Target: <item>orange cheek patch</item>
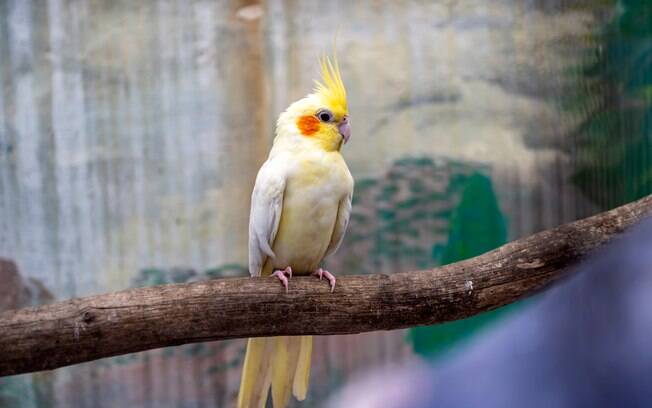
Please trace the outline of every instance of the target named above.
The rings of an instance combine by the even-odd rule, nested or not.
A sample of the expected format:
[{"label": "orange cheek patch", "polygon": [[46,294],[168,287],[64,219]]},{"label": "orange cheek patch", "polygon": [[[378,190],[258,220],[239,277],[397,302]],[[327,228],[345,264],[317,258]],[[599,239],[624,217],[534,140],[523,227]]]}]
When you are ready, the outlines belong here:
[{"label": "orange cheek patch", "polygon": [[320,124],[319,120],[315,117],[310,115],[306,115],[299,118],[297,122],[297,126],[299,130],[302,134],[306,136],[310,136],[317,132],[320,128]]}]

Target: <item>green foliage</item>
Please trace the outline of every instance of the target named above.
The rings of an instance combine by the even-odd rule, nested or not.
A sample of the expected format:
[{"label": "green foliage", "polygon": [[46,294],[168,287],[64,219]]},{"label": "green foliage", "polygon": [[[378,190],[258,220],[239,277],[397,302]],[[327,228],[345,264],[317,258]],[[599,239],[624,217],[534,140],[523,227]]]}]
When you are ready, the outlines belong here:
[{"label": "green foliage", "polygon": [[500,210],[490,179],[482,174],[474,174],[466,180],[460,203],[451,216],[451,226],[447,245],[442,258],[442,264],[452,263],[478,255],[495,248],[505,243],[507,239],[506,222]]},{"label": "green foliage", "polygon": [[461,191],[470,175],[483,170],[480,165],[452,160],[435,160],[425,157],[399,159],[393,163],[384,176],[378,178],[357,180],[353,200],[354,204],[349,228],[344,243],[336,256],[341,262],[334,267],[338,270],[351,271],[358,273],[376,273],[382,271],[432,267],[440,263],[442,241],[448,234],[448,226],[452,211],[460,197]]},{"label": "green foliage", "polygon": [[224,264],[224,265],[217,267],[207,269],[203,274],[206,277],[210,279],[217,278],[231,277],[240,276],[249,276],[248,268],[242,265],[236,264]]},{"label": "green foliage", "polygon": [[142,287],[174,283],[181,283],[211,279],[238,276],[248,276],[248,271],[246,267],[238,264],[225,264],[218,267],[210,268],[200,272],[188,267],[159,268],[151,267],[142,269],[132,281],[132,287]]},{"label": "green foliage", "polygon": [[138,276],[134,280],[134,287],[139,287],[152,286],[159,285],[167,283],[167,279],[165,275],[164,271],[156,268],[146,268],[141,270]]},{"label": "green foliage", "polygon": [[[356,181],[353,211],[348,232],[336,258],[335,269],[363,273],[372,273],[427,268],[468,258],[488,251],[506,242],[506,222],[499,208],[490,178],[486,174],[486,168],[478,164],[456,160],[421,157],[413,158],[409,157],[395,161],[383,177]],[[418,354],[434,355],[476,332],[515,305],[461,321],[410,330],[409,339]]]},{"label": "green foliage", "polygon": [[569,94],[564,108],[578,124],[571,134],[569,150],[576,160],[576,170],[572,178],[573,182],[591,199],[603,208],[610,208],[652,193],[652,3],[648,0],[623,0],[617,3],[618,7],[610,22],[600,29],[591,39],[579,69],[574,74],[576,92]]},{"label": "green foliage", "polygon": [[[489,178],[478,172],[466,178],[457,178],[451,181],[459,184],[452,189],[462,188],[462,195],[459,203],[452,213],[450,220],[450,230],[446,247],[433,246],[433,256],[441,260],[442,264],[448,264],[482,254],[505,243],[507,238],[506,222],[501,212]],[[467,319],[431,326],[414,328],[410,330],[409,337],[416,353],[427,356],[434,356],[446,350],[452,345],[476,332],[506,312],[518,306],[511,305],[493,311],[484,313]]]}]

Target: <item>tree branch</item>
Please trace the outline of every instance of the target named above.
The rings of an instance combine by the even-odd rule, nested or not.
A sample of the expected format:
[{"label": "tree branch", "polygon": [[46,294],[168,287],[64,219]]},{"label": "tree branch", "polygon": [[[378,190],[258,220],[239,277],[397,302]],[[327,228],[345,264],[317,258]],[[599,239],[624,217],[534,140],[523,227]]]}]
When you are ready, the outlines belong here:
[{"label": "tree branch", "polygon": [[478,257],[434,269],[385,275],[340,276],[334,293],[330,293],[328,285],[311,277],[294,277],[287,294],[275,279],[227,279],[135,289],[71,300],[44,306],[0,313],[0,376],[51,369],[101,358],[167,346],[204,341],[258,336],[343,334],[397,329],[465,318],[512,302],[530,294],[561,277],[565,270],[588,252],[652,213],[652,195],[640,200],[607,212],[520,239]]}]

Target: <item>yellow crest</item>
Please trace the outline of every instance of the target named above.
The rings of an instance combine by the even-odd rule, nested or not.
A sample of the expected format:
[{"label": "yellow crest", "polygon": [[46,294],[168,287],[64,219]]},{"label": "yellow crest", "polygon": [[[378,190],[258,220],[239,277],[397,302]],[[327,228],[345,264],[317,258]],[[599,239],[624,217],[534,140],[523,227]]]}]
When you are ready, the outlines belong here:
[{"label": "yellow crest", "polygon": [[326,55],[320,59],[321,73],[321,81],[315,81],[315,85],[314,92],[318,94],[324,99],[331,109],[341,111],[342,115],[347,112],[346,90],[342,81],[336,55],[334,56],[333,63]]}]

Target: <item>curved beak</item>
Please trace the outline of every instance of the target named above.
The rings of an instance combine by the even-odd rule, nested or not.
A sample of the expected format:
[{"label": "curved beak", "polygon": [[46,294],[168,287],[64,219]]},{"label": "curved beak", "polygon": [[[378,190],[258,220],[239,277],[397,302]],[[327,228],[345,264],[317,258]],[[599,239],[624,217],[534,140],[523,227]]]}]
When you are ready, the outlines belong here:
[{"label": "curved beak", "polygon": [[348,116],[344,116],[339,125],[338,126],[339,133],[341,134],[344,140],[344,143],[347,143],[351,135],[351,129],[350,124],[348,118]]}]

